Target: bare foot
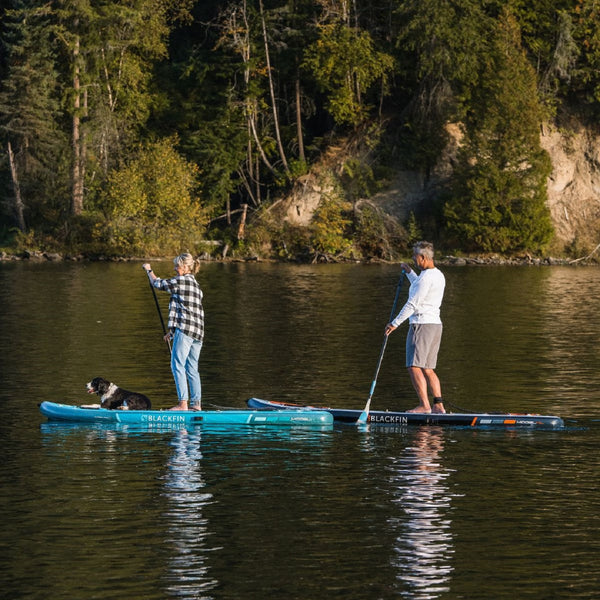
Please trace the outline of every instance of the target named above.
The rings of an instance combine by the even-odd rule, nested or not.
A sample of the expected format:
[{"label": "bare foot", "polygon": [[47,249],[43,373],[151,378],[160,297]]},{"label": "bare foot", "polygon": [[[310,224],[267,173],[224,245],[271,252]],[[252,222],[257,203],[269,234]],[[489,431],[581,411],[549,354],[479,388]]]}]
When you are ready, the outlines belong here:
[{"label": "bare foot", "polygon": [[175,406],[170,408],[169,410],[173,410],[186,411],[188,410],[188,405],[187,401],[182,401],[184,402],[180,402]]},{"label": "bare foot", "polygon": [[446,413],[445,409],[442,403],[434,403],[433,406],[432,413],[442,414]]},{"label": "bare foot", "polygon": [[420,405],[415,408],[410,410],[405,411],[408,413],[419,413],[428,414],[431,412],[429,408],[426,408],[421,405]]}]

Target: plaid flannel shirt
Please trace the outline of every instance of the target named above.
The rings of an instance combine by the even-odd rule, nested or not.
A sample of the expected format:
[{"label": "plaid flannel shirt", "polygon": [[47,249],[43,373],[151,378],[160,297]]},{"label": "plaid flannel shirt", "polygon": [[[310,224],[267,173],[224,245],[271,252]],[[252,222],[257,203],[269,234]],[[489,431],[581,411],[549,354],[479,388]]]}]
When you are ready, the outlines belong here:
[{"label": "plaid flannel shirt", "polygon": [[164,279],[156,278],[153,283],[154,287],[164,291],[168,291],[171,295],[169,306],[168,328],[172,331],[178,329],[187,335],[202,342],[204,334],[204,313],[202,303],[203,294],[193,274],[176,275],[170,279]]}]

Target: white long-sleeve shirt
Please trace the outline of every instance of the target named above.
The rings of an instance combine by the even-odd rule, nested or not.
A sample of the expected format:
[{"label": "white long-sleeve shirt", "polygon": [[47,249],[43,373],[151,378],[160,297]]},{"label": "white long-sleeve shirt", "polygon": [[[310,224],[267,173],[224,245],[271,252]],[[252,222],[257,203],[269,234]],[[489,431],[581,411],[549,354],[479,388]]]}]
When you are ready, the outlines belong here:
[{"label": "white long-sleeve shirt", "polygon": [[391,324],[397,327],[408,318],[410,324],[441,324],[440,309],[445,287],[445,278],[440,269],[435,268],[425,269],[417,276],[413,270],[406,274],[410,284],[408,300]]}]

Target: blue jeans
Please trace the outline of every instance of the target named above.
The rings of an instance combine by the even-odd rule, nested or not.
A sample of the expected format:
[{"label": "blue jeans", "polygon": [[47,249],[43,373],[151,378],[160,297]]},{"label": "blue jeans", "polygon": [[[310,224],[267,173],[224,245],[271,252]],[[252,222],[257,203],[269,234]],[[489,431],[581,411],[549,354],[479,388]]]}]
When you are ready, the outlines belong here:
[{"label": "blue jeans", "polygon": [[[176,329],[173,339],[173,345],[171,359],[171,367],[174,377],[179,402],[186,401],[190,401],[191,406],[196,406],[200,407],[201,399],[201,384],[198,366],[199,357],[202,346],[202,342],[191,337]],[[188,382],[189,384],[189,395],[188,392]]]}]

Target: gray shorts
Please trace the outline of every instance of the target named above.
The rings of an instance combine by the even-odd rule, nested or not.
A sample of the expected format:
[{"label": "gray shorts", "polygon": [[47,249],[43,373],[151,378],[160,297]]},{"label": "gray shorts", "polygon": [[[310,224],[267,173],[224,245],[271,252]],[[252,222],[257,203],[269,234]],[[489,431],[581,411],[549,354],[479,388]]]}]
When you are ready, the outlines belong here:
[{"label": "gray shorts", "polygon": [[417,367],[429,369],[436,369],[437,357],[440,346],[443,328],[441,324],[409,324],[406,342],[406,367]]}]

